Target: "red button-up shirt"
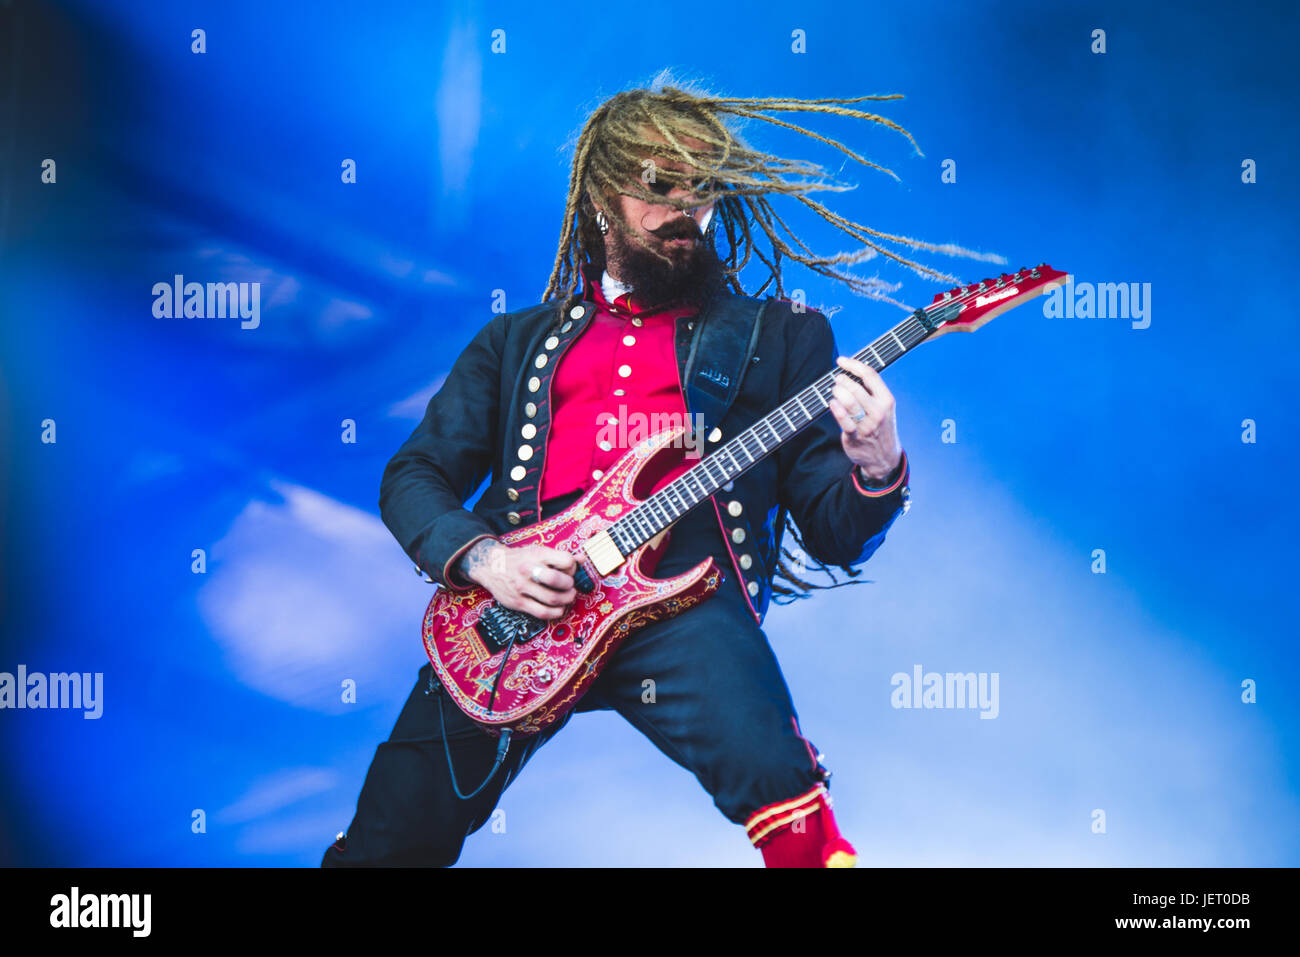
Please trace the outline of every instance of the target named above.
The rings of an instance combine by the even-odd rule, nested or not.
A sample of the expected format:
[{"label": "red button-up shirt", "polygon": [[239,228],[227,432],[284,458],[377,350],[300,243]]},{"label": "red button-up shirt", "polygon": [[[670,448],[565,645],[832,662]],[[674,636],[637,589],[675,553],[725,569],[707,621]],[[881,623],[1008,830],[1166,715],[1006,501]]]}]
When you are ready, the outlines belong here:
[{"label": "red button-up shirt", "polygon": [[[678,318],[697,314],[698,307],[691,304],[672,305],[653,311],[636,302],[634,290],[607,303],[596,270],[588,271],[586,298],[596,303],[596,313],[578,339],[565,352],[551,382],[552,421],[540,489],[542,501],[589,488],[632,447],[650,435],[677,424],[689,424],[676,360],[675,327]],[[656,483],[657,490],[699,461],[688,455]]]}]

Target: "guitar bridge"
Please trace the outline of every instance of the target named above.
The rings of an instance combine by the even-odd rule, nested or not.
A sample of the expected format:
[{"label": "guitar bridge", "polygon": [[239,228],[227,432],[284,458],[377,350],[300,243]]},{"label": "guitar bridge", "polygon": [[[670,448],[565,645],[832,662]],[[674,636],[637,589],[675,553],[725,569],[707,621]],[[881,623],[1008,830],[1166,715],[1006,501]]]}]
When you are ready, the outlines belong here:
[{"label": "guitar bridge", "polygon": [[492,656],[508,648],[512,641],[516,645],[521,645],[527,642],[544,628],[544,624],[541,620],[522,612],[507,609],[498,604],[494,604],[481,615],[475,626],[476,631]]}]

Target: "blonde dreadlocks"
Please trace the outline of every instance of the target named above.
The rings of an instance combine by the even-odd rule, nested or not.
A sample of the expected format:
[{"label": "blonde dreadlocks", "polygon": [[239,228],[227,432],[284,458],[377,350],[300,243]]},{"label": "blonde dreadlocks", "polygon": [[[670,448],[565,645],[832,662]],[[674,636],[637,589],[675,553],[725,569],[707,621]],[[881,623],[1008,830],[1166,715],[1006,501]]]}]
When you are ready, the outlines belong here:
[{"label": "blonde dreadlocks", "polygon": [[[831,146],[856,162],[899,179],[893,171],[873,163],[839,141],[765,113],[816,112],[866,120],[900,132],[920,154],[916,141],[906,129],[885,117],[846,105],[902,98],[897,94],[824,99],[728,98],[665,84],[663,73],[650,88],[618,92],[590,115],[577,139],[559,247],[542,301],[566,295],[566,308],[583,294],[582,265],[604,262],[603,240],[595,227],[592,195],[611,199],[616,193],[684,209],[716,202],[713,224],[720,224],[730,249],[721,259],[728,288],[745,296],[737,274],[756,256],[767,268],[768,276],[753,295],[761,295],[771,287],[778,298],[785,295],[782,259],[790,259],[847,286],[855,293],[910,308],[888,297],[898,286],[853,275],[842,268],[882,254],[926,278],[958,286],[960,279],[905,257],[887,245],[1001,263],[1002,257],[882,232],[843,217],[810,197],[815,190],[844,191],[854,187],[829,180],[821,166],[753,150],[727,125],[727,116],[761,120]],[[793,233],[766,197],[771,194],[789,195],[862,245],[857,251],[818,255]],[[645,184],[661,179],[690,188],[691,197],[675,200],[652,192]],[[606,214],[644,246],[644,241],[625,221],[619,203],[605,202]],[[655,167],[652,156],[666,156],[687,166],[687,172]],[[693,150],[687,140],[706,144]]]},{"label": "blonde dreadlocks", "polygon": [[[729,127],[728,118],[760,120],[832,147],[852,160],[898,179],[893,171],[873,163],[839,141],[766,113],[808,112],[838,115],[880,124],[905,136],[920,155],[919,145],[907,130],[885,117],[849,105],[902,98],[897,94],[824,99],[730,98],[665,83],[671,77],[665,72],[648,88],[617,93],[591,113],[577,138],[559,246],[543,301],[563,296],[565,313],[584,293],[583,265],[604,266],[604,243],[596,225],[592,197],[603,197],[606,216],[646,248],[650,248],[623,216],[620,203],[609,201],[620,194],[684,209],[717,203],[706,241],[715,252],[714,228],[723,230],[729,250],[721,259],[726,287],[745,296],[737,274],[756,256],[769,274],[753,295],[761,295],[771,287],[775,296],[784,297],[783,259],[790,259],[849,287],[854,293],[910,309],[889,296],[899,285],[853,275],[844,268],[881,254],[928,279],[960,286],[960,279],[905,257],[890,246],[1003,263],[1002,257],[882,232],[845,218],[810,197],[814,191],[845,191],[853,187],[833,181],[817,164],[775,156],[751,148]],[[862,582],[838,580],[828,566],[811,558],[796,527],[789,526],[799,553],[786,549],[776,531],[777,562],[772,581],[773,600],[782,604],[807,595],[809,591]],[[818,256],[790,229],[766,197],[773,194],[790,196],[861,245],[857,251]],[[688,188],[690,196],[673,200],[646,187],[660,179]],[[794,570],[796,566],[829,574],[831,585],[809,582]],[[657,167],[654,156],[672,159],[687,167],[685,171]],[[861,573],[857,568],[838,566],[853,579]]]}]

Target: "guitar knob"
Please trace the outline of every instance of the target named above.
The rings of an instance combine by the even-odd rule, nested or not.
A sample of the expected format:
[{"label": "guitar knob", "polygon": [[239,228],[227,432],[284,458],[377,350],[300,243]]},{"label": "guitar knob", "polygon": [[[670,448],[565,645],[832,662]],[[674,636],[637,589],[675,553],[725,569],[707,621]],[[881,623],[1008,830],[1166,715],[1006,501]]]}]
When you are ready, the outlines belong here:
[{"label": "guitar knob", "polygon": [[536,672],[535,678],[537,682],[544,685],[550,683],[553,679],[553,675],[550,670],[544,668]]}]

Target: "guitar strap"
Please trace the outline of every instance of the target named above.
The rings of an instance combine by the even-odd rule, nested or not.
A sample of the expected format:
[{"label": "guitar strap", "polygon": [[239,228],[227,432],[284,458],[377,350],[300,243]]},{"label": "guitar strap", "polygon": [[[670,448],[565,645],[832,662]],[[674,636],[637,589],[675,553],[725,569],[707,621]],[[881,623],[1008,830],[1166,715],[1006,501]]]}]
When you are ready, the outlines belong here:
[{"label": "guitar strap", "polygon": [[[723,293],[714,298],[705,312],[704,318],[696,324],[683,376],[688,412],[700,415],[704,424],[697,448],[705,449],[704,439],[713,428],[719,425],[737,396],[744,374],[754,357],[766,308],[772,299],[756,299]],[[779,556],[780,543],[786,520],[786,509],[781,505],[776,518],[771,546],[774,555]]]},{"label": "guitar strap", "polygon": [[770,299],[759,300],[721,293],[711,301],[701,320],[696,322],[683,376],[688,413],[701,416],[703,427],[701,439],[720,423],[736,398],[745,372],[754,356],[761,329],[761,318]]}]

